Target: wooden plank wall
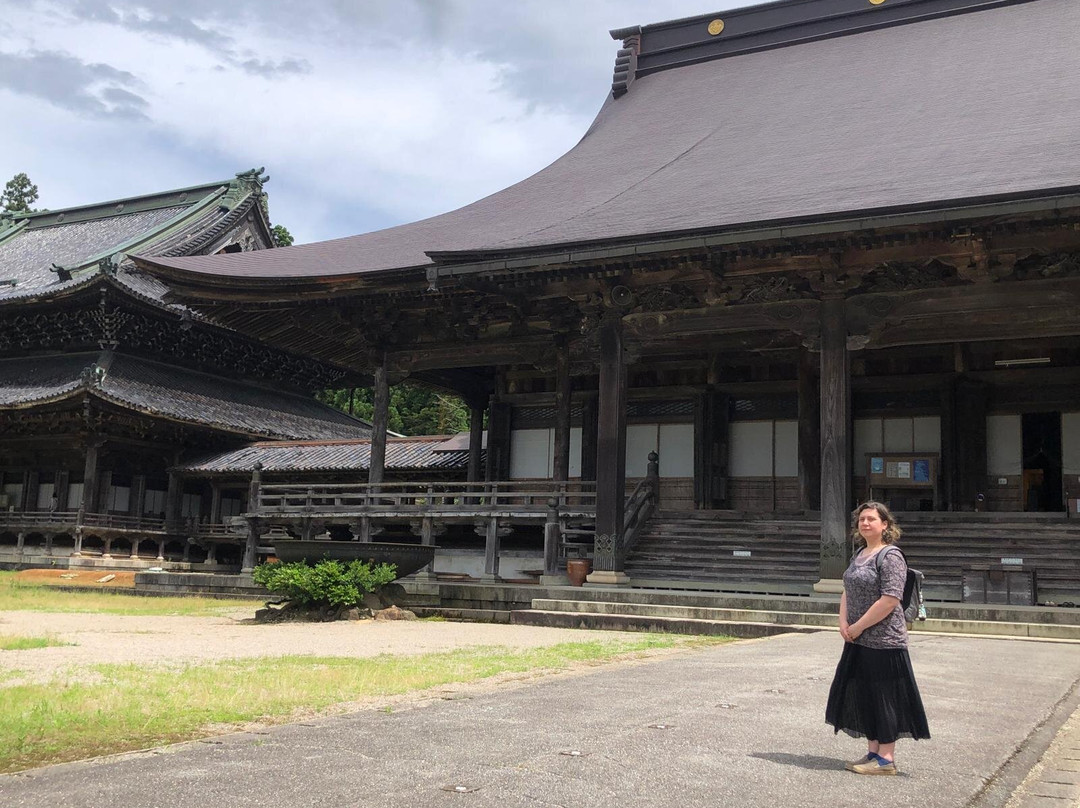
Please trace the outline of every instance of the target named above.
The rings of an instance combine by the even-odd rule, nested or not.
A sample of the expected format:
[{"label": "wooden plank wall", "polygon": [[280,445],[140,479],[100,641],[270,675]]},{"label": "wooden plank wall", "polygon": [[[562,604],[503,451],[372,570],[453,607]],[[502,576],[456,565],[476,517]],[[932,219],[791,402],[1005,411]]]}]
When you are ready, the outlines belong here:
[{"label": "wooden plank wall", "polygon": [[801,510],[799,483],[798,477],[740,477],[729,478],[728,485],[730,508],[739,511],[764,512],[795,512]]}]

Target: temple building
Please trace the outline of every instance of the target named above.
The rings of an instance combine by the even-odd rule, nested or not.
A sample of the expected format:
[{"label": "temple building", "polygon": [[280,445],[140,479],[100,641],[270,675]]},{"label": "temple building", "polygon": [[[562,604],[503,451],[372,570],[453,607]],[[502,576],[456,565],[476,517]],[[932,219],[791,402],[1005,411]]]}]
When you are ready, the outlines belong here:
[{"label": "temple building", "polygon": [[[848,559],[849,512],[858,499],[878,497],[906,514],[914,563],[937,572],[943,598],[1019,576],[1031,591],[1080,592],[1079,532],[1070,527],[1080,496],[1080,219],[1080,5],[1071,0],[783,0],[716,14],[612,31],[620,44],[606,101],[580,143],[553,164],[518,184],[454,212],[382,231],[290,248],[188,256],[134,249],[136,263],[200,316],[280,350],[375,378],[374,445],[384,441],[386,386],[406,377],[459,392],[488,423],[486,480],[595,481],[592,583],[613,584],[683,577],[701,584],[783,578],[797,591],[834,586]],[[658,510],[644,530],[628,529],[627,494],[647,473],[650,453],[656,453]],[[695,544],[706,525],[741,538]]]},{"label": "temple building", "polygon": [[75,208],[0,216],[0,562],[14,565],[67,563],[72,557],[116,567],[142,556],[142,567],[167,560],[239,568],[245,534],[230,531],[227,519],[247,509],[247,483],[230,488],[176,472],[184,461],[266,440],[367,439],[370,425],[316,401],[311,393],[349,380],[349,370],[268,346],[169,299],[167,286],[133,266],[127,255],[170,257],[264,251],[273,246],[259,170],[241,173],[232,180]]}]

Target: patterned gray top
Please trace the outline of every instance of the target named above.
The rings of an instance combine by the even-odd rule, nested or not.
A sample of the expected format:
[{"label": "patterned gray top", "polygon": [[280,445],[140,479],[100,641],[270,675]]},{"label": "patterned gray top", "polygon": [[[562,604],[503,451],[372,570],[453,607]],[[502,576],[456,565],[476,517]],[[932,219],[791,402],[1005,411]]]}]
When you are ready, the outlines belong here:
[{"label": "patterned gray top", "polygon": [[[882,555],[879,575],[875,554],[867,556],[865,548],[853,558],[843,577],[849,624],[854,624],[883,594],[902,599],[906,577],[907,567],[902,554],[887,546],[881,550]],[[855,640],[856,644],[878,649],[907,648],[908,632],[902,608],[898,602],[892,613],[878,623],[868,628]]]}]

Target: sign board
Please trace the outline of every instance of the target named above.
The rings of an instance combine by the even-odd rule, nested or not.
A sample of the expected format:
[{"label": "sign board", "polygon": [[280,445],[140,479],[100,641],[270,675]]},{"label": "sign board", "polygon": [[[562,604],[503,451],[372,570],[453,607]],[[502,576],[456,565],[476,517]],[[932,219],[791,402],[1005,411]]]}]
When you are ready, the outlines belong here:
[{"label": "sign board", "polygon": [[871,488],[916,488],[935,489],[937,484],[939,455],[935,453],[875,453],[866,455],[866,465],[868,482]]}]

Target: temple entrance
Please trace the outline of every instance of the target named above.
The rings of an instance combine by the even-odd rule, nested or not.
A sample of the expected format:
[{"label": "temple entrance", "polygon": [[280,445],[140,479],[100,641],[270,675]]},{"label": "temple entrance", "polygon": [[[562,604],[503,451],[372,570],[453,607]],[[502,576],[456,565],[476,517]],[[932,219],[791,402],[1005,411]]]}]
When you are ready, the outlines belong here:
[{"label": "temple entrance", "polygon": [[1023,465],[1022,494],[1023,510],[1041,512],[1062,511],[1064,507],[1062,492],[1062,447],[1061,416],[1059,412],[1026,413],[1022,417],[1022,447]]}]

